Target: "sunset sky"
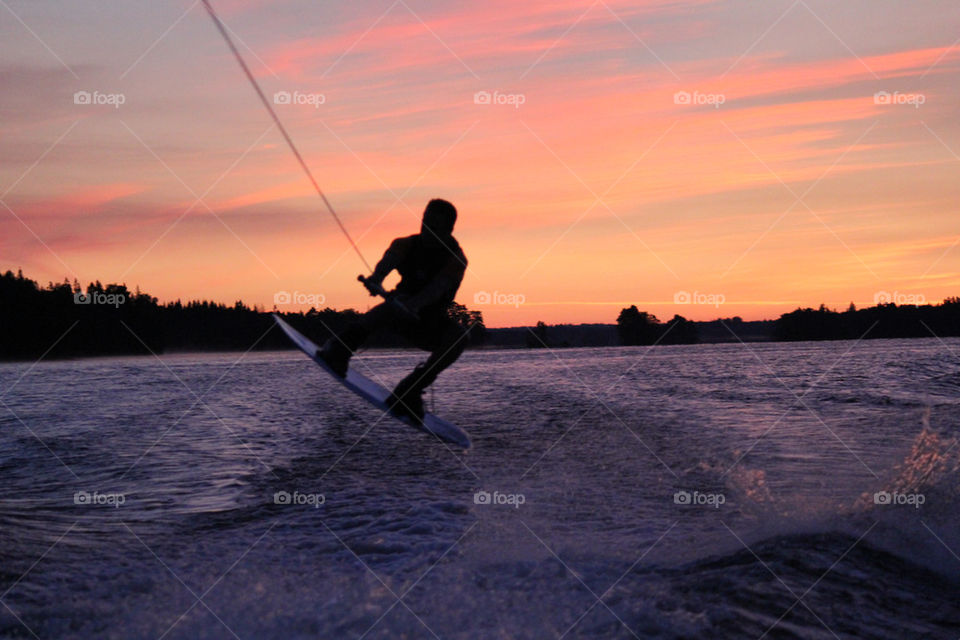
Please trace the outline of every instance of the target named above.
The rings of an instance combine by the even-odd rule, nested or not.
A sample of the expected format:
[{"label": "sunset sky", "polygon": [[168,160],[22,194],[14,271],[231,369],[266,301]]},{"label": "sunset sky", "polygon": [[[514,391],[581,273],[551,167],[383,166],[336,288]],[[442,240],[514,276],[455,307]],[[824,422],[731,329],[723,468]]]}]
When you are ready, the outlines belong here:
[{"label": "sunset sky", "polygon": [[[659,316],[773,318],[798,306],[870,306],[881,291],[936,302],[960,292],[960,3],[955,0],[650,0],[437,2],[420,0],[329,2],[294,0],[213,0],[269,97],[285,90],[305,103],[275,106],[324,191],[371,265],[393,237],[417,232],[422,208],[430,197],[449,198],[461,211],[456,234],[471,263],[457,300],[483,312],[488,326],[614,321],[620,309],[632,303]],[[0,10],[0,270],[21,268],[32,279],[125,282],[166,300],[204,298],[272,307],[277,291],[322,296],[329,307],[365,309],[372,301],[355,279],[365,269],[327,212],[199,2],[191,0],[1,0]],[[77,91],[86,91],[106,104],[74,104]]]}]

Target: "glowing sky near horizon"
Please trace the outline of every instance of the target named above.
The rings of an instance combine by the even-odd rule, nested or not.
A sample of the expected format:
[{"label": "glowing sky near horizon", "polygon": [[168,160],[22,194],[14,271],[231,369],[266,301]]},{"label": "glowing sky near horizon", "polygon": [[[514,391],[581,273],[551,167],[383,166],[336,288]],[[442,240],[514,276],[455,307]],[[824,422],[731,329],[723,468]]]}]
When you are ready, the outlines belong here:
[{"label": "glowing sky near horizon", "polygon": [[[879,291],[936,301],[960,294],[960,4],[954,1],[670,0],[463,3],[396,0],[321,3],[298,0],[216,0],[215,4],[267,94],[323,95],[323,104],[278,104],[277,110],[332,203],[372,264],[394,236],[415,233],[424,203],[445,196],[461,210],[456,234],[471,262],[457,300],[482,311],[489,326],[571,322],[612,322],[621,308],[633,303],[665,320],[676,313],[698,320],[739,315],[747,319],[773,318],[798,306],[872,304]],[[278,291],[322,296],[328,306],[366,308],[372,301],[354,280],[364,269],[313,191],[200,4],[194,2],[3,0],[0,21],[0,270],[21,268],[35,280],[125,281],[165,300],[202,298],[271,306]],[[76,91],[123,94],[122,106],[74,104]],[[518,104],[476,104],[475,94],[485,90]],[[502,304],[480,304],[482,293],[498,294]],[[684,291],[703,304],[677,304]]]}]

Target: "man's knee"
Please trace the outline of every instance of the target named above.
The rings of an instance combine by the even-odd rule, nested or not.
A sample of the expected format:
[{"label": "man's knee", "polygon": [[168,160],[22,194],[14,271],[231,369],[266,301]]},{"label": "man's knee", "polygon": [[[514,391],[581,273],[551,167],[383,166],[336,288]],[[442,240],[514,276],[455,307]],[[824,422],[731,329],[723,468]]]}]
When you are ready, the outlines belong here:
[{"label": "man's knee", "polygon": [[375,306],[360,316],[359,323],[369,332],[375,331],[390,321],[391,311],[389,306],[385,301]]}]

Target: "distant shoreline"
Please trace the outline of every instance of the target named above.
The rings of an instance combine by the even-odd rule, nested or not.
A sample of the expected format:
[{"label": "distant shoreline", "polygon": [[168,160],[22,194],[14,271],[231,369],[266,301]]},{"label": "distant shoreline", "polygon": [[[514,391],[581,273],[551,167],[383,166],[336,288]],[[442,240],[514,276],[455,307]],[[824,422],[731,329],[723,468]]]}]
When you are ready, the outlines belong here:
[{"label": "distant shoreline", "polygon": [[[203,300],[164,302],[138,289],[131,291],[123,284],[90,283],[84,290],[78,281],[43,286],[19,273],[0,273],[0,361],[8,362],[105,356],[286,350],[292,347],[271,316],[275,312],[319,345],[342,332],[362,315],[357,310],[312,309],[307,312],[269,311],[237,301],[232,305]],[[890,303],[858,310],[852,303],[844,312],[824,307],[798,309],[773,320],[745,321],[738,317],[693,322],[678,314],[664,321],[634,305],[621,310],[615,323],[537,325],[524,327],[486,328],[482,312],[453,302],[448,310],[449,317],[464,330],[468,349],[545,349],[694,344],[751,343],[960,336],[960,298],[952,297],[939,304],[901,305]],[[403,348],[408,343],[388,332],[373,336],[367,347]]]},{"label": "distant shoreline", "polygon": [[[169,350],[159,354],[138,353],[99,354],[48,356],[41,359],[0,359],[0,366],[39,362],[60,362],[103,359],[144,358],[172,356],[257,354],[280,353],[298,353],[297,347],[292,346],[263,349],[248,350],[240,348],[230,349],[211,349]],[[746,344],[794,344],[836,342],[856,342],[857,338],[838,338],[836,339],[784,340],[771,339],[767,340],[744,339],[740,341],[734,339],[719,341],[703,341],[696,343],[650,345],[620,345],[566,346],[550,347],[551,350],[602,349],[623,349],[708,346]],[[537,350],[522,346],[487,345],[468,347],[467,352],[494,352],[499,351],[536,353]],[[382,353],[398,352],[427,353],[413,346],[373,346],[361,350],[360,354],[371,352]],[[869,342],[900,340],[923,340],[954,339],[960,336],[937,337],[933,336],[912,336],[908,337],[889,337],[871,338]],[[530,327],[510,327],[505,329],[530,329]]]}]

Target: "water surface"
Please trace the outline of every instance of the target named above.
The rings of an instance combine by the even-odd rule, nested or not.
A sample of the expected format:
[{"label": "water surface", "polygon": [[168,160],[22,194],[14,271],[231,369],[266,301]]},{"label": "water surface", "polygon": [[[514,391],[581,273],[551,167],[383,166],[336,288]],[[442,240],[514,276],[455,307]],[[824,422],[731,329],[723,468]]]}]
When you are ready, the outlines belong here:
[{"label": "water surface", "polygon": [[[335,383],[299,352],[187,355],[5,364],[0,373],[0,637],[192,638],[585,637],[955,638],[960,635],[958,497],[960,402],[960,340],[928,340],[468,352],[435,385],[434,409],[472,434],[474,449],[463,453],[385,417]],[[360,369],[391,385],[422,357],[413,351],[363,353]]]}]

